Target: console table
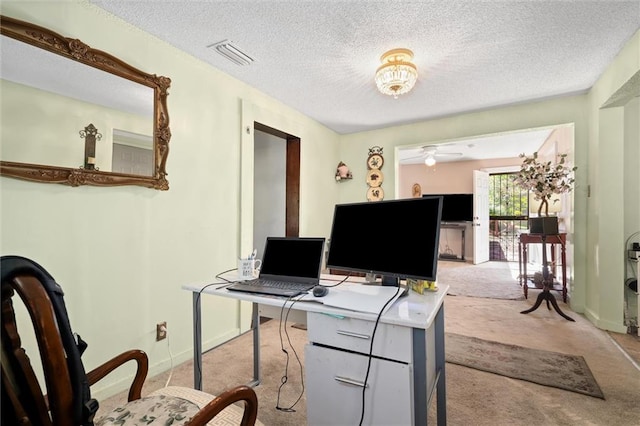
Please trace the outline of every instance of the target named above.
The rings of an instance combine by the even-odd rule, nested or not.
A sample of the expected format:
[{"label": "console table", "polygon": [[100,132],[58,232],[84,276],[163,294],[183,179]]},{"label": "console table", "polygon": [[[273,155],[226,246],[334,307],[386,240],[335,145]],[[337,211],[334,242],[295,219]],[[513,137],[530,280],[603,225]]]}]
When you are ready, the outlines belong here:
[{"label": "console table", "polygon": [[[358,424],[362,403],[362,388],[366,388],[364,425],[379,425],[399,424],[426,426],[429,402],[434,395],[437,399],[437,425],[446,425],[446,404],[444,334],[444,299],[448,289],[448,285],[441,285],[437,292],[422,295],[412,292],[394,302],[386,313],[377,320],[377,314],[340,309],[303,299],[293,302],[289,299],[229,291],[222,285],[189,284],[181,286],[193,295],[194,370],[194,388],[202,389],[202,374],[201,299],[204,295],[224,297],[251,302],[253,306],[252,328],[255,384],[260,382],[260,349],[259,316],[269,316],[269,309],[278,314],[284,309],[292,309],[307,322],[308,343],[305,348],[305,368],[307,400],[307,419],[309,425],[328,424]],[[349,287],[363,285],[347,282],[331,289],[330,294]],[[371,372],[365,381],[369,351],[373,351]],[[330,285],[336,282],[321,280],[321,284]],[[374,329],[376,338],[371,348]]]},{"label": "console table", "polygon": [[459,257],[445,253],[440,253],[439,258],[443,260],[458,261],[465,262],[465,243],[466,223],[441,223],[441,229],[452,229],[457,230],[461,232],[461,252]]},{"label": "console table", "polygon": [[[551,245],[551,261],[552,259],[551,271],[554,277],[556,277],[557,268],[556,259],[555,246],[559,244],[561,251],[562,291],[563,302],[567,303],[566,266],[566,233],[559,233],[561,234],[546,235],[546,244]],[[528,255],[527,248],[529,244],[542,244],[542,234],[521,233],[519,237],[519,272],[520,284],[523,288],[525,298],[528,297],[527,269]]]}]

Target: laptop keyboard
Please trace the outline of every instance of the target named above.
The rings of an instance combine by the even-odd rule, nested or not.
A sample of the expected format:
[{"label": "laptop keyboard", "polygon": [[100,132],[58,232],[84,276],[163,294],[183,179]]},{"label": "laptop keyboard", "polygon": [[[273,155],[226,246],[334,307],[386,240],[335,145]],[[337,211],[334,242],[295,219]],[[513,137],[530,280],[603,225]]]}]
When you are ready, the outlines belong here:
[{"label": "laptop keyboard", "polygon": [[243,284],[245,284],[256,287],[279,289],[288,290],[303,291],[307,291],[313,288],[315,286],[312,284],[308,284],[274,280],[262,279],[253,279],[255,280],[244,281]]}]

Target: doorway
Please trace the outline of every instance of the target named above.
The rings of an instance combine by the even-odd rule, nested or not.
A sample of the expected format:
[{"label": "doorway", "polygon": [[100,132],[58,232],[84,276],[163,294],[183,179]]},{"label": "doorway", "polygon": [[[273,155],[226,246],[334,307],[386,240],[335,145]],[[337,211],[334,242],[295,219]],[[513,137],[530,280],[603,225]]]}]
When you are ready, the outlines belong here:
[{"label": "doorway", "polygon": [[259,258],[267,236],[276,236],[299,237],[300,164],[300,138],[265,125],[254,122],[254,191],[253,234],[254,246],[258,251]]},{"label": "doorway", "polygon": [[519,235],[528,230],[528,192],[515,184],[513,180],[516,173],[509,172],[507,173],[497,173],[489,175],[489,215],[490,225],[489,230],[490,234],[489,239],[490,261],[518,261],[518,245]]}]

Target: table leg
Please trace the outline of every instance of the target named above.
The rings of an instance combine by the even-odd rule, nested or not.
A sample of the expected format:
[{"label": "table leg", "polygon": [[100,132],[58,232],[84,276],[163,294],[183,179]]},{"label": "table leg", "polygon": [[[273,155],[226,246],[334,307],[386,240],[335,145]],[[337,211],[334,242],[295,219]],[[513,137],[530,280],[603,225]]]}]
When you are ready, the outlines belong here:
[{"label": "table leg", "polygon": [[553,244],[550,244],[550,250],[552,263],[551,263],[553,278],[556,278],[557,276],[556,254],[555,244],[551,243]]},{"label": "table leg", "polygon": [[446,363],[445,356],[445,338],[444,315],[444,305],[442,305],[437,314],[435,320],[435,346],[437,385],[437,424],[440,426],[445,426],[447,421],[446,404],[446,392],[445,367]]},{"label": "table leg", "polygon": [[575,322],[575,320],[562,312],[558,305],[554,295],[545,288],[539,295],[533,307],[526,310],[520,312],[523,314],[527,314],[536,310],[540,306],[543,301],[546,301],[547,305],[551,304],[556,312],[564,318],[570,321]]},{"label": "table leg", "polygon": [[254,376],[253,381],[248,384],[250,386],[256,386],[260,383],[261,379],[260,370],[260,333],[259,326],[260,322],[258,304],[253,302],[252,311],[252,318],[253,340],[253,372]]},{"label": "table leg", "polygon": [[522,266],[522,243],[520,242],[518,242],[518,253],[519,273],[519,282],[521,286],[523,285]]},{"label": "table leg", "polygon": [[[427,380],[427,370],[426,366],[427,358],[425,329],[413,328],[413,354],[414,366],[413,375],[414,391],[413,395],[414,401],[414,425],[427,425],[428,396],[427,391],[432,391],[426,388]],[[436,352],[438,346],[436,342]]]},{"label": "table leg", "polygon": [[527,265],[528,260],[527,257],[527,245],[525,242],[522,246],[523,269],[524,284],[523,287],[525,299],[529,298],[528,297],[528,286]]},{"label": "table leg", "polygon": [[444,306],[441,306],[434,320],[434,346],[435,368],[433,372],[435,374],[434,389],[427,389],[427,385],[431,371],[427,371],[427,350],[426,333],[425,329],[414,328],[412,332],[413,355],[412,353],[414,368],[413,373],[414,425],[427,425],[429,403],[435,390],[437,399],[437,426],[445,426],[447,421],[446,404],[445,343],[444,312]]},{"label": "table leg", "polygon": [[553,277],[550,273],[546,253],[546,244],[545,237],[543,234],[542,239],[543,272],[543,291],[539,294],[533,307],[520,312],[523,314],[527,314],[536,310],[540,306],[543,301],[546,301],[547,306],[550,310],[550,303],[556,312],[564,318],[570,321],[575,321],[575,320],[563,313],[560,309],[554,296],[550,291],[553,285]]},{"label": "table leg", "polygon": [[565,244],[561,242],[561,251],[562,273],[562,292],[563,302],[567,304],[567,287],[566,260],[566,253]]},{"label": "table leg", "polygon": [[201,326],[201,309],[200,292],[193,292],[193,324],[194,354],[194,388],[197,390],[202,390],[202,349]]}]

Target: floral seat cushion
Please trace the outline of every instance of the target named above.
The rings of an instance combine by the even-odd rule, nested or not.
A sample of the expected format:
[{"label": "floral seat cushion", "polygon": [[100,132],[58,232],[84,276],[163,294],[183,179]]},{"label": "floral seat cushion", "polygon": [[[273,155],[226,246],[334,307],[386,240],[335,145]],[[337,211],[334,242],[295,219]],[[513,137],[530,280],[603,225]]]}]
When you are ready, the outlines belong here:
[{"label": "floral seat cushion", "polygon": [[[193,389],[175,386],[169,386],[157,390],[151,393],[146,397],[130,402],[123,406],[115,409],[95,422],[95,426],[126,425],[166,425],[177,426],[185,424],[190,418],[213,399],[212,395]],[[210,421],[207,425],[216,426],[236,426],[240,424],[245,410],[238,405],[230,405],[223,410]],[[258,426],[264,426],[258,419],[254,425]]]},{"label": "floral seat cushion", "polygon": [[199,411],[200,407],[192,402],[182,398],[178,397],[163,395],[154,395],[138,399],[116,408],[95,422],[95,426],[122,425],[166,425],[177,426],[182,425],[190,419]]}]

